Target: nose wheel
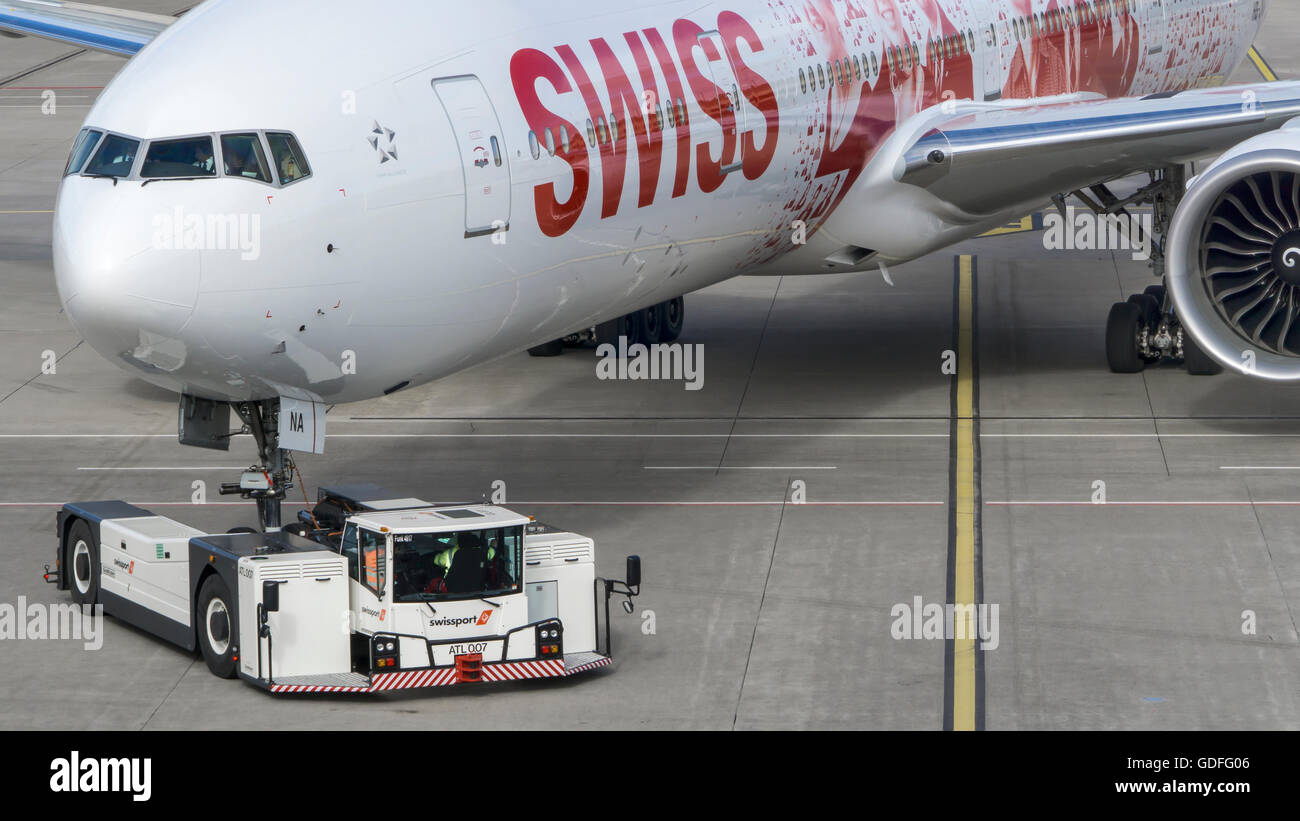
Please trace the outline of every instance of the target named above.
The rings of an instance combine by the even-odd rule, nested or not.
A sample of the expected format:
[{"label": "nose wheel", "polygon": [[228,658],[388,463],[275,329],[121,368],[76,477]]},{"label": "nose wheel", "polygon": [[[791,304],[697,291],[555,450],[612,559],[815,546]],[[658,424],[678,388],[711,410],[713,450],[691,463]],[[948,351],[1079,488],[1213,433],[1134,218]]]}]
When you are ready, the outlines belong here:
[{"label": "nose wheel", "polygon": [[292,479],[295,468],[292,459],[292,452],[279,448],[279,400],[233,403],[235,410],[243,421],[245,431],[252,434],[257,445],[260,464],[249,469],[238,483],[223,483],[220,488],[221,495],[239,495],[242,499],[255,501],[258,507],[259,521],[264,532],[279,532],[282,528],[282,501],[293,486]]}]

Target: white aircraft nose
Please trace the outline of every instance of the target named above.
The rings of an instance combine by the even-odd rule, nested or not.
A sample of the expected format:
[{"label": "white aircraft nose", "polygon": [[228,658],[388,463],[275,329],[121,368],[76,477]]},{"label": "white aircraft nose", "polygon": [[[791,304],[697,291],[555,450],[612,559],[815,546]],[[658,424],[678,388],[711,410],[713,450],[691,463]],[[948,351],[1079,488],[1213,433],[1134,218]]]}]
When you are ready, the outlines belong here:
[{"label": "white aircraft nose", "polygon": [[200,253],[174,241],[174,214],[179,208],[167,200],[162,186],[142,189],[139,182],[122,182],[73,176],[64,181],[55,214],[53,238],[54,267],[61,301],[75,328],[95,350],[107,358],[139,367],[171,371],[183,364],[187,353],[180,335],[193,313],[198,293],[201,264]]}]

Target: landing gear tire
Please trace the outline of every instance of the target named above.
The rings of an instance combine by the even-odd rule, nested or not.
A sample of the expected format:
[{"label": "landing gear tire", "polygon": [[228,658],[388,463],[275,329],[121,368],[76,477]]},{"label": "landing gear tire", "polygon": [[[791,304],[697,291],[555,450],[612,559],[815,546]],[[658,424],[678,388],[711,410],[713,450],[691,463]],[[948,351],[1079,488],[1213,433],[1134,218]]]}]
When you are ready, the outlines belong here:
[{"label": "landing gear tire", "polygon": [[1143,293],[1154,298],[1158,306],[1163,307],[1166,293],[1166,289],[1164,285],[1152,285],[1146,287]]},{"label": "landing gear tire", "polygon": [[638,312],[643,332],[642,342],[647,345],[661,344],[664,338],[664,314],[662,305],[655,305]]},{"label": "landing gear tire", "polygon": [[202,584],[196,612],[201,653],[211,672],[221,678],[235,678],[237,674],[237,663],[235,657],[236,640],[238,635],[237,619],[231,595],[226,585],[219,575],[212,575]]},{"label": "landing gear tire", "polygon": [[596,341],[598,345],[610,344],[618,349],[620,338],[626,338],[626,344],[628,348],[642,341],[642,324],[638,314],[625,315],[598,325],[596,329]]},{"label": "landing gear tire", "polygon": [[1217,375],[1223,371],[1222,366],[1203,351],[1199,347],[1189,334],[1184,331],[1183,351],[1184,355],[1184,364],[1189,375],[1206,376]]},{"label": "landing gear tire", "polygon": [[1146,362],[1139,352],[1137,345],[1137,338],[1145,317],[1141,305],[1132,301],[1113,304],[1108,317],[1106,331],[1106,342],[1107,358],[1110,369],[1116,373],[1140,373],[1145,367]]},{"label": "landing gear tire", "polygon": [[564,351],[563,340],[555,340],[529,349],[528,354],[533,357],[545,358],[556,357],[562,355]]},{"label": "landing gear tire", "polygon": [[1159,322],[1162,304],[1158,298],[1148,293],[1129,296],[1128,302],[1138,306],[1140,313],[1140,322],[1148,327],[1155,327]]},{"label": "landing gear tire", "polygon": [[684,325],[684,297],[678,297],[661,304],[663,322],[662,341],[668,343],[675,342],[681,335]]},{"label": "landing gear tire", "polygon": [[74,601],[79,605],[95,605],[98,601],[100,574],[100,563],[98,546],[89,526],[85,521],[77,519],[70,529],[65,550],[64,562],[68,570],[69,587]]},{"label": "landing gear tire", "polygon": [[250,534],[255,534],[260,532],[253,528],[244,526],[240,526],[231,529],[227,531],[227,535]]}]

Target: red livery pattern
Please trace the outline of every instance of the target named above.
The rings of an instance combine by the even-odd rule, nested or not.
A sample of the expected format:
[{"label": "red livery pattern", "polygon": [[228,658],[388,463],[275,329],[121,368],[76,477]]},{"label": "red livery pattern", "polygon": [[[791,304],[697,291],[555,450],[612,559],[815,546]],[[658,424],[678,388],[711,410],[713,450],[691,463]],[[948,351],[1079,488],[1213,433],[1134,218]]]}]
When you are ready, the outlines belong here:
[{"label": "red livery pattern", "polygon": [[746,263],[766,262],[791,249],[785,228],[801,219],[812,233],[836,210],[883,142],[904,119],[947,100],[1024,99],[1090,91],[1113,97],[1176,90],[1223,80],[1230,44],[1241,40],[1241,16],[1231,4],[1190,4],[1185,10],[1147,0],[766,0],[764,13],[750,17],[726,9],[710,20],[685,19],[585,42],[516,52],[509,72],[524,118],[535,133],[565,131],[569,148],[555,153],[570,168],[569,178],[535,185],[534,202],[539,229],[549,238],[566,235],[599,198],[600,219],[612,219],[631,204],[623,198],[630,165],[635,176],[636,209],[654,205],[663,176],[671,177],[672,198],[713,193],[770,177],[783,193],[775,212],[754,215],[773,231]]}]

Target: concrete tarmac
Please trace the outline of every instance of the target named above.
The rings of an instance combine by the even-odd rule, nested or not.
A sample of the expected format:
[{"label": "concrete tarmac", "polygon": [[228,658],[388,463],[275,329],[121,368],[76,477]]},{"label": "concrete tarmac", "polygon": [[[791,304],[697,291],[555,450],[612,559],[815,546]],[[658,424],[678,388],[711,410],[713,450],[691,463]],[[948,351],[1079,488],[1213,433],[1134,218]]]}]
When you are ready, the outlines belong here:
[{"label": "concrete tarmac", "polygon": [[[1121,252],[1046,252],[1038,231],[980,239],[893,271],[893,288],[875,274],[731,281],[688,297],[686,342],[705,346],[705,389],[688,392],[680,382],[598,381],[592,350],[572,350],[555,360],[514,356],[405,393],[331,411],[327,455],[298,459],[313,499],[318,484],[370,481],[436,501],[479,499],[504,481],[509,507],[595,538],[600,573],[619,576],[625,554],[643,556],[646,582],[634,616],[615,612],[613,668],[571,680],[371,697],[275,697],[239,682],[215,679],[198,658],[110,618],[101,650],[61,641],[0,641],[0,729],[121,729],[334,728],[937,729],[943,726],[947,678],[944,641],[894,638],[897,606],[946,601],[950,559],[952,380],[940,367],[953,342],[954,256],[974,257],[983,602],[998,605],[998,645],[983,652],[982,715],[987,729],[1300,729],[1300,389],[1232,376],[1194,377],[1171,365],[1115,376],[1104,365],[1104,323],[1109,306],[1150,283],[1148,268]],[[77,50],[36,40],[0,40],[0,89],[0,504],[0,603],[69,601],[39,578],[54,554],[54,517],[61,501],[121,497],[214,533],[255,521],[252,506],[215,495],[253,458],[251,440],[238,438],[229,454],[183,449],[175,443],[175,398],[122,372],[85,347],[60,312],[50,260],[50,212],[68,149],[93,98],[123,61],[87,52],[26,72]],[[1275,3],[1259,50],[1283,77],[1300,76],[1300,10]],[[128,7],[173,12],[175,6],[138,0]],[[41,113],[46,88],[58,94],[55,113]],[[193,505],[194,481],[205,484],[208,504]],[[54,375],[40,369],[47,350],[59,361]],[[1248,63],[1232,79],[1259,79]]]}]

